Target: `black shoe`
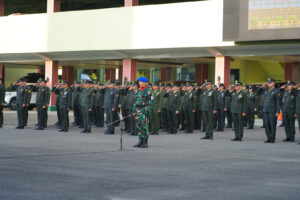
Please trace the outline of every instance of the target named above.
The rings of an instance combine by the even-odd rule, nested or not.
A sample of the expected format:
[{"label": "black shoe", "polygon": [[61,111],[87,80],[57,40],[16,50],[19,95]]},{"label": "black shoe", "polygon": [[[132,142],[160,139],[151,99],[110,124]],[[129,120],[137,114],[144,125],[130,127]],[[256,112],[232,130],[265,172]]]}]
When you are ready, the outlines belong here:
[{"label": "black shoe", "polygon": [[237,138],[235,138],[230,141],[237,141]]},{"label": "black shoe", "polygon": [[200,139],[209,139],[209,137],[205,136]]},{"label": "black shoe", "polygon": [[87,129],[86,131],[85,129],[80,132],[81,133],[87,133]]},{"label": "black shoe", "polygon": [[45,130],[43,128],[39,127],[38,127],[34,130]]},{"label": "black shoe", "polygon": [[63,130],[59,130],[59,132],[68,132],[68,130],[66,129],[61,129]]},{"label": "black shoe", "polygon": [[297,144],[300,145],[300,142]]},{"label": "black shoe", "polygon": [[23,126],[20,126],[16,127],[16,129],[24,129],[24,127]]},{"label": "black shoe", "polygon": [[290,139],[290,142],[295,142],[295,139]]},{"label": "black shoe", "polygon": [[287,138],[282,141],[284,142],[289,142],[291,140]]},{"label": "black shoe", "polygon": [[265,128],[265,126],[261,126],[261,128]]},{"label": "black shoe", "polygon": [[266,140],[266,141],[263,142],[265,143],[270,143],[270,140]]},{"label": "black shoe", "polygon": [[241,137],[240,139],[236,138],[231,140],[232,141],[242,141]]},{"label": "black shoe", "polygon": [[2,128],[2,125],[0,125],[0,128]]},{"label": "black shoe", "polygon": [[159,135],[158,132],[153,132],[152,135]]},{"label": "black shoe", "polygon": [[139,147],[144,148],[148,148],[148,137],[147,139],[143,139],[143,142],[141,146]]},{"label": "black shoe", "polygon": [[91,133],[91,130],[87,130],[86,133]]},{"label": "black shoe", "polygon": [[135,145],[132,147],[141,147],[141,146],[143,143],[143,139],[141,138],[139,138],[139,142]]},{"label": "black shoe", "polygon": [[271,140],[270,143],[275,143],[275,140]]}]

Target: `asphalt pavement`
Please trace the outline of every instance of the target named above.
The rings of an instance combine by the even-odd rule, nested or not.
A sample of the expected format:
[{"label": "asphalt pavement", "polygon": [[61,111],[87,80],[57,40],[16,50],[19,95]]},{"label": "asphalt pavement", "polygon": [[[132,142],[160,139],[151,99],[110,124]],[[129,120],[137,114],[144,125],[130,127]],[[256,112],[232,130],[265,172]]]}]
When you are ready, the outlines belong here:
[{"label": "asphalt pavement", "polygon": [[258,121],[257,125],[254,130],[245,130],[244,142],[230,142],[234,135],[231,129],[227,129],[223,132],[215,132],[213,141],[205,141],[200,139],[204,134],[198,131],[191,134],[180,132],[176,135],[161,134],[157,136],[150,136],[148,149],[137,149],[132,147],[137,141],[137,137],[124,135],[123,140],[124,150],[120,151],[120,127],[116,127],[116,135],[104,135],[104,128],[93,128],[91,134],[81,134],[80,129],[71,126],[69,133],[59,133],[53,124],[57,120],[55,112],[49,113],[49,125],[46,131],[33,131],[36,120],[36,112],[31,111],[29,117],[29,125],[23,130],[16,130],[16,113],[12,111],[5,111],[5,125],[0,131],[0,200],[7,200],[70,200],[92,200],[184,200],[258,200],[262,199],[279,200],[300,200],[300,144],[300,135],[297,127],[296,143],[285,143],[281,141],[285,138],[283,127],[277,127],[277,140],[275,144],[264,144],[265,134]]}]

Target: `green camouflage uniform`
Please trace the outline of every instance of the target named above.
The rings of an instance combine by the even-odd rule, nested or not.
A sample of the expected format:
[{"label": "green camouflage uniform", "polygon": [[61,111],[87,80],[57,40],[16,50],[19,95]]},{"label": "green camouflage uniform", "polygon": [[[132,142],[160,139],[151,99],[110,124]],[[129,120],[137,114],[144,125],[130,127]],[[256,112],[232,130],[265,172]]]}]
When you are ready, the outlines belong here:
[{"label": "green camouflage uniform", "polygon": [[143,90],[141,89],[138,90],[136,96],[136,102],[133,110],[135,113],[137,128],[138,135],[139,139],[142,139],[147,140],[149,136],[149,117],[152,106],[153,99],[151,90],[146,86]]}]

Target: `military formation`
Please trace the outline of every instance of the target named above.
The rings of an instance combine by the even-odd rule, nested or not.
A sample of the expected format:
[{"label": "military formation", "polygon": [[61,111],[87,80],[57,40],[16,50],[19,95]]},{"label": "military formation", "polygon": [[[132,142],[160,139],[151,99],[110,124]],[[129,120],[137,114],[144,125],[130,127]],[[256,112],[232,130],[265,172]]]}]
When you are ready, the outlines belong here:
[{"label": "military formation", "polygon": [[[139,140],[135,147],[147,148],[149,135],[157,135],[162,132],[175,135],[181,129],[187,134],[191,134],[196,130],[204,132],[203,140],[214,140],[214,132],[221,132],[228,128],[233,130],[234,134],[232,141],[242,141],[244,137],[244,129],[254,129],[255,119],[256,114],[262,116],[266,137],[265,143],[274,143],[276,139],[277,116],[282,112],[284,129],[286,134],[285,142],[295,142],[295,124],[296,118],[300,124],[300,86],[291,81],[280,87],[276,87],[275,80],[271,78],[264,84],[259,86],[243,84],[239,81],[228,87],[221,83],[214,85],[212,81],[206,79],[203,84],[193,83],[148,83],[147,78],[142,77],[136,82],[128,82],[122,83],[117,81],[113,82],[101,83],[88,81],[76,82],[70,86],[68,82],[59,80],[51,90],[47,86],[47,80],[40,79],[36,84],[36,102],[38,121],[36,130],[43,130],[47,128],[48,110],[51,93],[56,95],[55,100],[58,120],[56,125],[60,132],[69,132],[69,111],[73,109],[74,117],[73,126],[77,126],[82,129],[81,133],[91,133],[93,127],[106,127],[105,134],[111,135],[115,133],[115,128],[124,122],[124,131],[130,135],[138,136]],[[16,82],[17,98],[16,105],[18,117],[18,124],[17,129],[23,129],[27,124],[29,106],[32,92],[25,79],[20,79]],[[3,121],[4,88],[0,78],[0,127],[2,127]]]}]

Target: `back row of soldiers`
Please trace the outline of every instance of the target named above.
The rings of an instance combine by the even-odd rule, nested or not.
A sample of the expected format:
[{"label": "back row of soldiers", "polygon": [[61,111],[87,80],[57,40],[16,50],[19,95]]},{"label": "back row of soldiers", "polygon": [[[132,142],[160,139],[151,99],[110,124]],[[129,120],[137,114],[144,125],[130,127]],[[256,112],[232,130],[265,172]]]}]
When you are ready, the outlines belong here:
[{"label": "back row of soldiers", "polygon": [[[170,134],[176,134],[179,128],[187,133],[193,133],[194,130],[201,130],[207,134],[201,139],[213,139],[213,131],[224,131],[225,125],[225,120],[227,117],[227,128],[234,127],[235,137],[232,141],[242,141],[244,127],[248,125],[248,129],[254,129],[255,113],[259,111],[263,117],[264,125],[267,137],[267,143],[273,143],[275,140],[277,117],[282,107],[285,130],[287,138],[284,140],[293,142],[295,139],[295,119],[300,117],[300,104],[299,85],[295,86],[295,83],[288,81],[288,84],[276,90],[274,79],[270,78],[267,83],[258,88],[251,86],[243,85],[237,80],[234,85],[226,89],[224,84],[219,84],[214,86],[210,80],[206,80],[203,85],[187,83],[186,84],[156,83],[147,85],[151,88],[153,97],[153,103],[149,118],[150,118],[150,134],[154,135],[159,133],[159,129]],[[136,123],[133,112],[138,86],[137,82],[129,82],[122,84],[119,82],[109,82],[105,84],[93,83],[89,81],[75,82],[69,89],[69,84],[64,81],[58,81],[51,90],[56,94],[56,100],[57,116],[58,120],[56,124],[61,132],[68,132],[69,124],[68,112],[72,107],[74,112],[74,120],[73,124],[82,128],[82,133],[91,133],[91,125],[98,127],[104,127],[104,121],[106,121],[107,127],[105,134],[114,134],[115,126],[119,125],[120,114],[124,118],[125,126],[125,130],[131,135],[137,135]],[[18,125],[16,128],[21,129],[27,125],[28,111],[32,91],[27,85],[25,79],[19,79],[16,84],[17,88],[17,101]],[[46,80],[40,79],[36,85],[36,89],[37,95],[36,100],[38,116],[37,130],[44,130],[47,126],[47,109],[49,105],[51,91],[46,85]],[[256,100],[260,96],[260,103]]]}]

